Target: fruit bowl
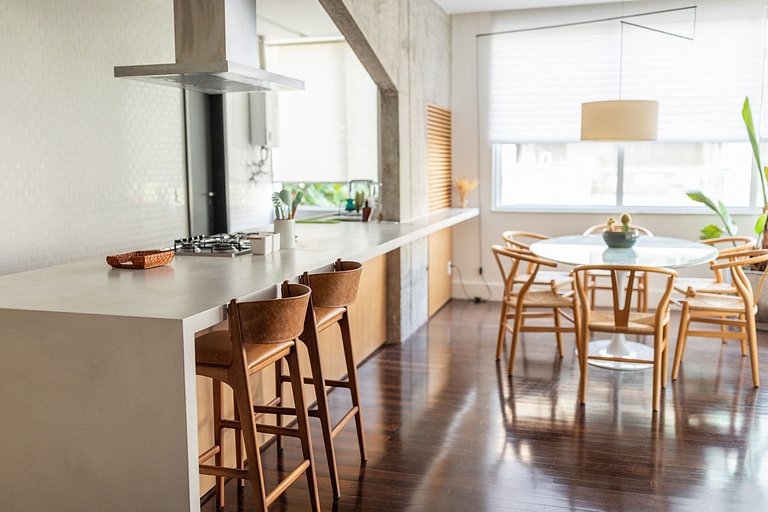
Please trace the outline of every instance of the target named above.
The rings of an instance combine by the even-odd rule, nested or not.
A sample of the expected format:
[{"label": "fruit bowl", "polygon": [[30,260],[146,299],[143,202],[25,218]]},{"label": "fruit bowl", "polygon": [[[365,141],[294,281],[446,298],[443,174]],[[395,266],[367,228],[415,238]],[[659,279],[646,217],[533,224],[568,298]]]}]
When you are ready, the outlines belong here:
[{"label": "fruit bowl", "polygon": [[603,231],[603,239],[608,247],[613,248],[631,248],[635,244],[639,234],[637,230],[632,229],[627,231]]}]

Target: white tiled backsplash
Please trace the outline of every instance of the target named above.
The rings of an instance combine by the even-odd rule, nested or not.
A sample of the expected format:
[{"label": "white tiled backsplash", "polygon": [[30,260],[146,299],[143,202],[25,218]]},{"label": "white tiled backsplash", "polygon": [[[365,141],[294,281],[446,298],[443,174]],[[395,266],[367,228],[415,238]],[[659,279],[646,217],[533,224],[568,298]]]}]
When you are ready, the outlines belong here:
[{"label": "white tiled backsplash", "polygon": [[226,155],[228,205],[230,231],[240,231],[272,223],[272,179],[265,175],[257,176],[255,182],[250,180],[255,167],[249,167],[248,163],[259,161],[259,150],[250,144],[250,115],[248,94],[227,94],[225,98]]},{"label": "white tiled backsplash", "polygon": [[182,94],[179,90],[113,78],[113,65],[173,62],[173,2],[169,0],[0,0],[0,205],[0,275],[91,257],[103,257],[123,250],[162,247],[187,232]]}]

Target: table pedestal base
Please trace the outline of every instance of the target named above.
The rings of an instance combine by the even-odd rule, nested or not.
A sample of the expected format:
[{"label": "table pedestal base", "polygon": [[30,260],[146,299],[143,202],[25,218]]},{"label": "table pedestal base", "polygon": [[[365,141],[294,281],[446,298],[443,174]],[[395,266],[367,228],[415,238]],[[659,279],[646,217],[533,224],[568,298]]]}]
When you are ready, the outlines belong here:
[{"label": "table pedestal base", "polygon": [[[650,346],[639,343],[626,340],[624,334],[617,334],[612,339],[591,341],[589,344],[589,353],[591,356],[612,357],[621,357],[629,359],[638,359],[653,360],[654,356],[654,348]],[[653,364],[631,362],[598,360],[590,359],[588,364],[598,367],[615,370],[632,371],[645,370],[653,368]]]}]

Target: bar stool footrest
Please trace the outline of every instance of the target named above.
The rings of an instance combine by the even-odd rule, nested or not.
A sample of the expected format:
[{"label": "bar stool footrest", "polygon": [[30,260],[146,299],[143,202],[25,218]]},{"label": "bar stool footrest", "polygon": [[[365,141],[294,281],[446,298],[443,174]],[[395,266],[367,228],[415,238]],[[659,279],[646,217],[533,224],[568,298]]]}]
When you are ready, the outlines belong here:
[{"label": "bar stool footrest", "polygon": [[299,437],[299,433],[298,429],[291,429],[291,428],[272,425],[262,424],[255,424],[257,432],[262,433],[294,437]]},{"label": "bar stool footrest", "polygon": [[270,414],[291,415],[296,416],[296,409],[293,407],[275,406],[271,406],[254,405],[253,408],[255,413],[260,413],[262,416],[266,414]]},{"label": "bar stool footrest", "polygon": [[241,469],[207,465],[199,465],[199,470],[200,474],[215,476],[220,476],[239,479],[249,479],[249,473],[247,470]]},{"label": "bar stool footrest", "polygon": [[214,445],[214,446],[199,456],[198,460],[198,464],[202,464],[221,452],[221,445]]},{"label": "bar stool footrest", "polygon": [[333,387],[337,387],[351,389],[351,385],[349,381],[336,380],[326,379],[325,381],[325,385],[328,386]]},{"label": "bar stool footrest", "polygon": [[359,411],[358,406],[353,406],[339,422],[332,428],[331,434],[334,438]]},{"label": "bar stool footrest", "polygon": [[266,496],[266,503],[268,506],[273,502],[295,481],[306,471],[310,464],[308,460],[304,460],[301,464],[294,469],[287,477],[280,481],[276,487]]}]

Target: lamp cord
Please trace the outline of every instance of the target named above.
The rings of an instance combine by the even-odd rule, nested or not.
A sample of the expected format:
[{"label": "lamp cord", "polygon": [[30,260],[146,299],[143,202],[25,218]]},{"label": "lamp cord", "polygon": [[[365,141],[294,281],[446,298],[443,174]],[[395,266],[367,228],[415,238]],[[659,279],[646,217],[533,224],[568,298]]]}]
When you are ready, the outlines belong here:
[{"label": "lamp cord", "polygon": [[474,296],[470,295],[466,288],[460,268],[452,262],[451,267],[456,270],[463,293],[466,298],[472,300],[476,303],[482,303],[486,302],[491,299],[492,295],[492,291],[489,285],[486,280],[484,274],[480,274],[486,289],[487,293],[487,297],[483,298],[479,296]]},{"label": "lamp cord", "polygon": [[619,74],[619,100],[623,99],[622,98],[623,70],[623,54],[624,32],[624,3],[622,0],[621,7],[620,35],[620,51]]}]

